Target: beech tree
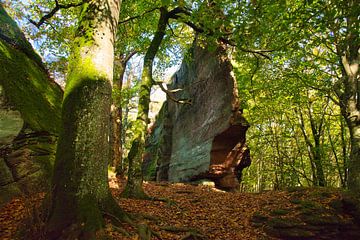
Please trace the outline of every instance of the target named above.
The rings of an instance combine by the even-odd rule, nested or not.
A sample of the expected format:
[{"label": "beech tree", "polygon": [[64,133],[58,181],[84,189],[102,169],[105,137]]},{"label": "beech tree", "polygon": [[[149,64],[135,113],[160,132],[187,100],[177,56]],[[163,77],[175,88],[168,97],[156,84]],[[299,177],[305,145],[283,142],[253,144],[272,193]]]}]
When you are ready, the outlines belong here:
[{"label": "beech tree", "polygon": [[141,83],[139,95],[138,113],[134,124],[135,126],[134,138],[128,156],[129,166],[127,183],[122,194],[125,197],[145,199],[149,198],[143,190],[142,185],[143,181],[142,170],[142,162],[145,149],[145,141],[149,119],[149,115],[150,97],[151,89],[155,82],[153,78],[153,66],[155,57],[165,36],[168,23],[170,18],[176,16],[174,15],[180,11],[179,7],[169,11],[166,6],[159,7],[160,15],[156,31],[144,57],[144,61],[141,79]]},{"label": "beech tree", "polygon": [[107,172],[109,157],[109,152],[111,89],[113,74],[114,44],[121,1],[117,0],[91,0],[84,3],[75,36],[69,62],[69,69],[62,107],[62,125],[57,150],[54,176],[52,184],[52,203],[47,228],[47,235],[49,239],[95,239],[97,231],[104,227],[103,213],[107,212],[122,217],[123,213],[114,200],[109,190]]},{"label": "beech tree", "polygon": [[340,66],[341,73],[337,83],[334,87],[336,92],[339,97],[341,110],[350,131],[351,151],[348,166],[349,171],[348,180],[348,186],[350,190],[356,193],[360,192],[360,102],[359,100],[360,90],[359,86],[360,76],[359,66],[360,62],[360,28],[359,17],[360,7],[358,1],[354,0],[346,1],[347,2],[337,1],[333,2],[338,8],[338,12],[331,11],[332,5],[327,5],[326,14],[329,20],[329,31],[334,34],[334,40],[335,50]]}]

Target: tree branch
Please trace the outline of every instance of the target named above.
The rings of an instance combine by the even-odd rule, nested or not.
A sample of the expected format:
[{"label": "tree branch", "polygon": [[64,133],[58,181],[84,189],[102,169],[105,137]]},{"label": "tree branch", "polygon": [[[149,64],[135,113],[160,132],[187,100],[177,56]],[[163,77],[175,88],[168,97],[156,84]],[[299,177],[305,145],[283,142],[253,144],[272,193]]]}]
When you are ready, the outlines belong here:
[{"label": "tree branch", "polygon": [[169,97],[170,100],[176,103],[183,104],[193,105],[192,104],[192,100],[190,99],[179,99],[175,98],[172,94],[176,92],[181,91],[180,89],[168,90],[164,88],[163,83],[163,82],[154,81],[155,84],[159,86],[162,91],[166,93],[167,97]]},{"label": "tree branch", "polygon": [[145,15],[160,9],[160,7],[158,7],[148,10],[141,14],[135,16],[129,17],[121,21],[119,21],[119,24],[121,24],[131,21],[135,19],[140,18],[144,16],[145,16]]},{"label": "tree branch", "polygon": [[[184,8],[182,8],[178,7],[173,9],[173,10],[169,12],[169,18],[171,18],[182,21],[182,22],[190,27],[195,31],[199,33],[203,33],[210,36],[216,35],[215,34],[211,29],[207,29],[204,25],[200,23],[200,26],[199,26],[192,22],[181,18],[182,17],[178,14],[184,14],[187,16],[191,16],[190,12]],[[224,35],[218,39],[222,42],[231,46],[235,47],[241,51],[256,54],[261,56],[267,59],[271,60],[271,58],[267,55],[265,53],[273,52],[274,50],[249,49],[247,49],[237,45],[234,41],[223,36],[228,34],[222,34]]]},{"label": "tree branch", "polygon": [[51,18],[61,9],[68,9],[73,7],[77,7],[83,5],[84,3],[84,1],[82,1],[79,3],[59,4],[58,0],[55,0],[55,6],[49,13],[45,15],[37,22],[31,19],[28,19],[30,23],[31,23],[37,27],[38,28],[40,28],[42,24],[46,23],[44,22]]}]

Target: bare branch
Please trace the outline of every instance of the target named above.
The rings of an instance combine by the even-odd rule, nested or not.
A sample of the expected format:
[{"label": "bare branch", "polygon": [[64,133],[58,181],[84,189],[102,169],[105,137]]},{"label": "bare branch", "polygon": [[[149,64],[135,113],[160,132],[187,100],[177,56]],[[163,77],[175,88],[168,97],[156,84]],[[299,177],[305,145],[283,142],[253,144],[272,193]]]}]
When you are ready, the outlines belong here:
[{"label": "bare branch", "polygon": [[183,89],[179,89],[169,90],[165,89],[163,85],[162,86],[163,82],[159,82],[155,81],[153,82],[158,85],[162,91],[166,93],[167,97],[174,102],[181,104],[185,104],[192,105],[192,100],[190,99],[178,99],[173,96],[174,91],[177,92],[182,90]]},{"label": "bare branch", "polygon": [[37,27],[38,28],[40,28],[42,24],[46,23],[44,22],[51,18],[61,9],[68,9],[73,7],[77,7],[83,5],[84,3],[84,1],[83,1],[79,3],[60,4],[59,4],[58,0],[55,0],[55,4],[56,4],[54,8],[47,14],[41,17],[41,19],[37,22],[31,19],[28,19],[30,23],[31,23]]},{"label": "bare branch", "polygon": [[145,15],[160,9],[160,7],[158,7],[148,10],[141,14],[135,16],[129,17],[121,21],[119,21],[119,24],[121,24],[137,19],[142,17],[145,16]]}]

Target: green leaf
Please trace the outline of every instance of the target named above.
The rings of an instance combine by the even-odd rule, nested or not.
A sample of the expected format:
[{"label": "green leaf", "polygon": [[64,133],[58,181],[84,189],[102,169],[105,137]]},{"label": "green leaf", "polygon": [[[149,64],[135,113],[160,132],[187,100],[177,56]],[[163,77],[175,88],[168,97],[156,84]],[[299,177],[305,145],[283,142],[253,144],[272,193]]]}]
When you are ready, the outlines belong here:
[{"label": "green leaf", "polygon": [[168,0],[160,0],[162,1],[162,5],[165,6],[171,5],[170,4],[170,2],[172,1]]}]

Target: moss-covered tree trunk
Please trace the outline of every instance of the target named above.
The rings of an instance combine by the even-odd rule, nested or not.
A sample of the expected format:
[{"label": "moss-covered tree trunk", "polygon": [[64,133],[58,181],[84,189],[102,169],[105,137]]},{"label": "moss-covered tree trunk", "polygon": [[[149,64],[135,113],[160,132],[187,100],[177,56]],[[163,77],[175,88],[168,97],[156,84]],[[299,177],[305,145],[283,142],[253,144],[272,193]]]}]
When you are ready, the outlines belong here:
[{"label": "moss-covered tree trunk", "polygon": [[[335,40],[340,40],[339,36],[344,35],[340,42],[335,42],[337,53],[341,67],[342,77],[341,76],[342,91],[336,89],[341,101],[340,102],[340,106],[342,114],[346,120],[350,133],[351,150],[349,160],[347,164],[348,170],[348,180],[347,185],[350,190],[355,193],[360,193],[360,97],[360,69],[360,24],[358,19],[360,7],[357,0],[346,1],[344,7],[344,20],[346,24],[346,30],[342,29],[338,29],[334,31],[336,36]],[[335,23],[332,27],[335,29],[337,25]]]},{"label": "moss-covered tree trunk", "polygon": [[[344,107],[347,110],[343,110],[350,131],[350,135],[351,149],[349,161],[347,165],[348,169],[348,180],[347,185],[350,190],[356,193],[360,193],[360,102],[359,98],[360,94],[359,77],[359,64],[360,60],[359,55],[359,45],[356,47],[354,47],[352,52],[342,57],[344,80],[349,85],[345,88],[346,104]],[[358,38],[357,43],[360,44],[359,35]]]},{"label": "moss-covered tree trunk", "polygon": [[83,7],[70,58],[66,89],[64,95],[62,113],[62,124],[57,151],[54,176],[52,184],[53,189],[50,215],[47,225],[47,239],[97,239],[97,232],[104,227],[103,211],[118,215],[123,213],[117,206],[109,191],[107,173],[107,169],[109,158],[110,113],[111,97],[111,84],[113,76],[114,40],[121,0],[92,0],[86,2]]},{"label": "moss-covered tree trunk", "polygon": [[135,128],[134,139],[128,155],[129,166],[128,173],[128,180],[122,195],[123,197],[144,199],[148,198],[143,189],[142,185],[143,181],[142,170],[142,163],[145,145],[145,139],[147,130],[147,126],[149,122],[149,116],[150,92],[153,85],[152,70],[153,63],[155,56],[158,51],[165,34],[167,23],[169,18],[169,14],[166,8],[162,7],[160,17],[158,24],[157,30],[144,58],[144,62],[139,96],[138,110],[137,117],[134,124]]}]

